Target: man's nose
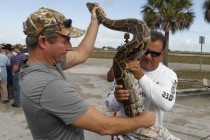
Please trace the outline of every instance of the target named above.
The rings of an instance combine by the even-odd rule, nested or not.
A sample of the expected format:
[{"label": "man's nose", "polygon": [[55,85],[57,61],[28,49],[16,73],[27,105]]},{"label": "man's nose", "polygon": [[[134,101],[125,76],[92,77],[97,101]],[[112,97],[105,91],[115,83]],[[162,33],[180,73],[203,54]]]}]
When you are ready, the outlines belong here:
[{"label": "man's nose", "polygon": [[68,51],[72,51],[72,46],[70,40],[69,43],[67,45],[67,49]]},{"label": "man's nose", "polygon": [[151,55],[151,53],[147,53],[149,54],[144,54],[146,58],[152,58]]}]

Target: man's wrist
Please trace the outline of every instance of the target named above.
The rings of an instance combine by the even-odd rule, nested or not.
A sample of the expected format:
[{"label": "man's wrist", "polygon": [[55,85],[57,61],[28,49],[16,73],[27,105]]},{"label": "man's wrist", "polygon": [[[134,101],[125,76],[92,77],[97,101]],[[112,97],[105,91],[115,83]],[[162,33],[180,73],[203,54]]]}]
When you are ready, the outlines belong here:
[{"label": "man's wrist", "polygon": [[101,24],[99,20],[97,19],[92,19],[90,23],[91,24],[93,24],[93,26],[99,26]]},{"label": "man's wrist", "polygon": [[136,72],[134,75],[137,80],[140,80],[144,75],[144,73],[140,71],[141,72]]}]

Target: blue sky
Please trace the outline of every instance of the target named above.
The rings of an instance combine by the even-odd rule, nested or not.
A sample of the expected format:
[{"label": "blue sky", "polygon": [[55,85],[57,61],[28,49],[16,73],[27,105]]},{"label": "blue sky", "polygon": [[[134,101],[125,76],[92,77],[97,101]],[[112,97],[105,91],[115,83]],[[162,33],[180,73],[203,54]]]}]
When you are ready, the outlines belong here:
[{"label": "blue sky", "polygon": [[[104,10],[108,18],[115,19],[136,18],[142,20],[142,15],[140,12],[142,4],[146,4],[146,0],[89,0],[91,1],[85,0],[21,0],[14,2],[14,0],[1,0],[0,25],[0,43],[9,43],[14,44],[18,43],[25,44],[25,36],[23,32],[22,24],[31,13],[37,10],[41,7],[51,8],[60,12],[64,14],[66,18],[71,18],[73,21],[73,26],[75,26],[83,29],[87,29],[90,21],[90,14],[86,6],[86,2],[95,2],[99,3]],[[205,36],[205,44],[203,44],[203,52],[210,52],[210,25],[205,22],[203,17],[202,4],[204,0],[193,0],[194,5],[193,8],[196,17],[195,17],[194,21],[189,30],[180,31],[172,35],[170,33],[170,38],[169,47],[171,50],[190,51],[201,52],[201,46],[199,43],[199,36]],[[104,46],[109,46],[116,47],[124,43],[123,37],[124,33],[118,31],[114,31],[106,28],[101,25],[99,31],[95,45],[95,47],[100,48]],[[77,46],[83,37],[75,39],[71,39],[73,46]]]}]

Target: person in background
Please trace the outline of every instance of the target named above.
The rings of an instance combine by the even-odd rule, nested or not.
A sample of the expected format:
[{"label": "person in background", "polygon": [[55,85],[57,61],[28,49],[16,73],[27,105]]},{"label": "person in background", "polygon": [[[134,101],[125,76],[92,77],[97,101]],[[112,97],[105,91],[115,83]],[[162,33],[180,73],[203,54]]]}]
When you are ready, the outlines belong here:
[{"label": "person in background", "polygon": [[[0,44],[0,54],[1,52],[1,51],[4,46],[3,44]],[[1,91],[2,93],[1,85],[0,87],[0,101],[1,99]],[[1,84],[1,75],[0,77],[0,86]],[[0,68],[0,75],[1,73],[1,66]]]},{"label": "person in background", "polygon": [[113,82],[114,80],[114,72],[113,67],[112,65],[107,73],[107,81],[109,82]]},{"label": "person in background", "polygon": [[12,107],[18,107],[22,106],[20,104],[20,92],[19,77],[20,67],[23,62],[26,58],[26,55],[22,52],[21,52],[23,48],[24,47],[20,44],[16,44],[13,49],[13,50],[16,54],[16,56],[14,58],[13,66],[12,71],[13,81],[14,97],[14,104],[13,102]]},{"label": "person in background", "polygon": [[7,104],[5,103],[9,103],[8,95],[7,86],[7,65],[8,67],[10,63],[8,58],[5,53],[5,52],[2,51],[3,46],[4,47],[1,43],[0,46],[0,76],[1,80],[0,85],[0,90],[2,103]]},{"label": "person in background", "polygon": [[67,79],[63,71],[86,61],[94,46],[100,23],[96,15],[96,10],[103,10],[98,6],[93,8],[91,15],[91,21],[86,34],[81,42],[75,50],[72,51],[71,38],[76,38],[81,36],[84,34],[84,30],[73,27],[70,19],[66,19],[64,15],[54,10],[46,8],[41,8],[30,15],[24,23],[24,32],[26,35],[26,43],[29,53],[29,58],[24,63],[21,69],[20,76],[21,100],[21,104],[24,112],[31,132],[34,139],[44,140],[45,139],[70,140],[85,140],[83,129],[95,132],[103,135],[120,134],[125,133],[140,127],[147,127],[154,124],[155,117],[153,113],[149,111],[146,111],[140,116],[132,118],[114,117],[107,116],[101,113],[94,107],[88,104],[79,94]]},{"label": "person in background", "polygon": [[9,59],[13,56],[14,56],[13,52],[12,51],[12,45],[11,44],[7,44],[3,46],[5,47],[2,48],[3,53],[4,51],[5,53]]},{"label": "person in background", "polygon": [[9,59],[10,63],[10,64],[7,68],[7,84],[8,98],[10,99],[14,98],[13,85],[13,80],[12,71],[14,60],[14,56],[15,56],[12,51],[12,45],[10,44],[6,44],[2,49],[6,54]]},{"label": "person in background", "polygon": [[[1,93],[2,92],[1,85],[1,75],[0,78],[0,100],[1,98]],[[1,74],[1,66],[0,68],[0,76]]]},{"label": "person in background", "polygon": [[[164,112],[170,110],[173,106],[175,102],[176,94],[176,89],[178,81],[176,73],[172,70],[161,63],[161,60],[164,55],[165,51],[165,39],[164,35],[160,32],[156,31],[151,31],[151,41],[149,45],[148,50],[138,59],[130,60],[126,65],[126,69],[133,72],[134,76],[139,82],[139,86],[141,89],[140,98],[144,98],[144,108],[154,112],[156,116],[156,124],[162,126],[163,126],[163,122]],[[124,110],[122,105],[122,101],[129,99],[130,95],[129,91],[121,85],[116,85],[116,87],[109,93],[105,102],[106,106],[110,112],[117,112],[117,115],[121,116],[125,116]]]}]

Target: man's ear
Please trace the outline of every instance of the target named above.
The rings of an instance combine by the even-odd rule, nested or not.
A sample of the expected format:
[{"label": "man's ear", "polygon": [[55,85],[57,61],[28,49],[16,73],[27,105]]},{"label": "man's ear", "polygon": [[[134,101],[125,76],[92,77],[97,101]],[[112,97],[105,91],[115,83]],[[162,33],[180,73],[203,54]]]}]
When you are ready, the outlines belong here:
[{"label": "man's ear", "polygon": [[165,51],[162,51],[161,56],[164,57],[166,53]]},{"label": "man's ear", "polygon": [[41,36],[41,34],[38,39],[38,43],[40,48],[45,49],[47,45],[46,46],[47,41],[45,36]]}]

